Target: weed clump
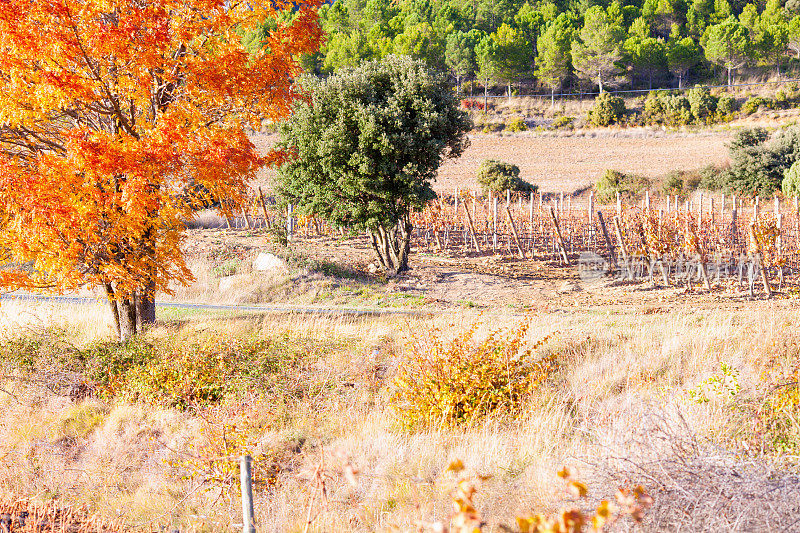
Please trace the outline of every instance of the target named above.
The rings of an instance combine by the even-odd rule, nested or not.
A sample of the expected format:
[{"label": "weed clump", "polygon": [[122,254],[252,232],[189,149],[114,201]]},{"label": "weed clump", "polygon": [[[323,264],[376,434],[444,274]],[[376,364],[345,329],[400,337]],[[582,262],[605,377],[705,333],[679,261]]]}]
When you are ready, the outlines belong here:
[{"label": "weed clump", "polygon": [[525,319],[512,329],[493,330],[483,341],[476,341],[477,322],[450,341],[442,339],[442,333],[437,327],[417,334],[411,332],[407,347],[407,358],[401,365],[394,383],[392,403],[403,425],[410,429],[440,424],[451,426],[471,423],[495,412],[501,412],[511,415],[521,412],[533,393],[559,368],[555,354],[537,358],[533,353],[547,341],[548,336],[531,345],[526,345],[525,338],[531,320]]}]

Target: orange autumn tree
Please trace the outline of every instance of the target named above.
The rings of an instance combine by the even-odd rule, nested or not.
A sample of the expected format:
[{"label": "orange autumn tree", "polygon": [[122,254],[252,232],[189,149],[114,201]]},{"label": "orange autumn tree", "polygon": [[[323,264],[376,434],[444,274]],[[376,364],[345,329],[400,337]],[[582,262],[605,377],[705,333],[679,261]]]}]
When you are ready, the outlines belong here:
[{"label": "orange autumn tree", "polygon": [[[242,199],[248,181],[271,157],[260,157],[246,135],[245,125],[259,127],[263,119],[285,118],[298,95],[292,81],[300,72],[299,57],[316,50],[322,37],[317,17],[318,0],[291,2],[275,0],[0,0],[0,266],[0,287],[7,289],[43,289],[67,291],[83,287],[101,287],[107,296],[120,339],[124,341],[155,317],[153,300],[156,291],[168,291],[170,281],[186,284],[193,280],[181,251],[186,221],[192,217],[201,195],[235,204]],[[241,37],[259,29],[264,45],[254,53],[246,52]]]}]

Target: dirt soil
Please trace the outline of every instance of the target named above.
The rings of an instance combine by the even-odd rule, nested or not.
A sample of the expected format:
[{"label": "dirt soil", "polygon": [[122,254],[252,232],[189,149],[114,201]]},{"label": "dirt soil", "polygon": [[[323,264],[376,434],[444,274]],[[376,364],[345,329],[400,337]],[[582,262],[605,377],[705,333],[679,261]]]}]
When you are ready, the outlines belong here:
[{"label": "dirt soil", "polygon": [[[284,248],[275,244],[263,233],[222,230],[198,230],[192,232],[186,250],[190,255],[200,250],[219,250],[221,241],[244,257],[255,257],[259,251],[269,251],[278,254],[324,260],[353,269],[360,274],[356,280],[336,279],[337,284],[368,286],[377,293],[405,298],[414,297],[421,302],[421,309],[442,310],[469,307],[527,310],[586,309],[607,313],[616,311],[639,312],[646,314],[668,312],[684,306],[694,308],[742,307],[752,301],[732,280],[714,288],[710,294],[701,287],[653,287],[647,282],[624,282],[609,278],[583,279],[577,266],[566,266],[550,261],[519,260],[508,256],[467,254],[462,256],[412,248],[410,271],[394,279],[387,279],[378,274],[370,274],[370,266],[375,260],[374,253],[365,237],[356,237],[341,239],[324,237],[296,240]],[[776,295],[777,302],[793,300],[794,292],[790,290]],[[764,299],[757,294],[755,299]]]}]

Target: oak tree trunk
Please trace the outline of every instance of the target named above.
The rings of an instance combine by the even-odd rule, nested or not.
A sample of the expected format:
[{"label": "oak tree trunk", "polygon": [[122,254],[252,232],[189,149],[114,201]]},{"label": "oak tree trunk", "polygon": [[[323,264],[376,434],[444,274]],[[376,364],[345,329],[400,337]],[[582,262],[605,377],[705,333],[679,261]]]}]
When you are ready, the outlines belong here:
[{"label": "oak tree trunk", "polygon": [[389,230],[379,225],[377,229],[368,231],[373,248],[377,254],[381,266],[389,275],[394,276],[402,272],[409,270],[408,263],[408,258],[410,250],[410,240],[413,227],[409,220],[403,219],[395,226]]}]

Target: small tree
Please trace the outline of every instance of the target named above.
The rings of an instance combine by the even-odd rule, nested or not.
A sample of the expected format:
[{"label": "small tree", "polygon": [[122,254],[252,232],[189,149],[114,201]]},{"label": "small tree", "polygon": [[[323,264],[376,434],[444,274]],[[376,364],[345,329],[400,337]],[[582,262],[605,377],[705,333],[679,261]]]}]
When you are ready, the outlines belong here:
[{"label": "small tree", "polygon": [[670,40],[667,44],[667,56],[668,68],[678,79],[678,88],[683,88],[684,77],[689,70],[700,62],[702,58],[702,54],[697,45],[691,37],[684,37],[686,38]]},{"label": "small tree", "polygon": [[296,106],[293,116],[281,125],[279,146],[289,158],[279,167],[278,192],[302,211],[319,216],[336,226],[366,232],[382,266],[392,275],[407,270],[412,226],[410,219],[410,209],[422,209],[425,203],[436,196],[430,185],[445,157],[459,157],[468,144],[466,134],[472,126],[467,114],[461,110],[445,76],[430,71],[423,62],[406,57],[390,55],[380,61],[367,62],[354,69],[344,69],[325,80],[306,78],[302,81],[310,94],[310,101]]},{"label": "small tree", "polygon": [[477,178],[485,193],[503,193],[508,190],[515,193],[534,192],[538,191],[538,186],[523,180],[519,177],[520,169],[515,165],[500,161],[494,160],[484,160],[479,167]]}]

